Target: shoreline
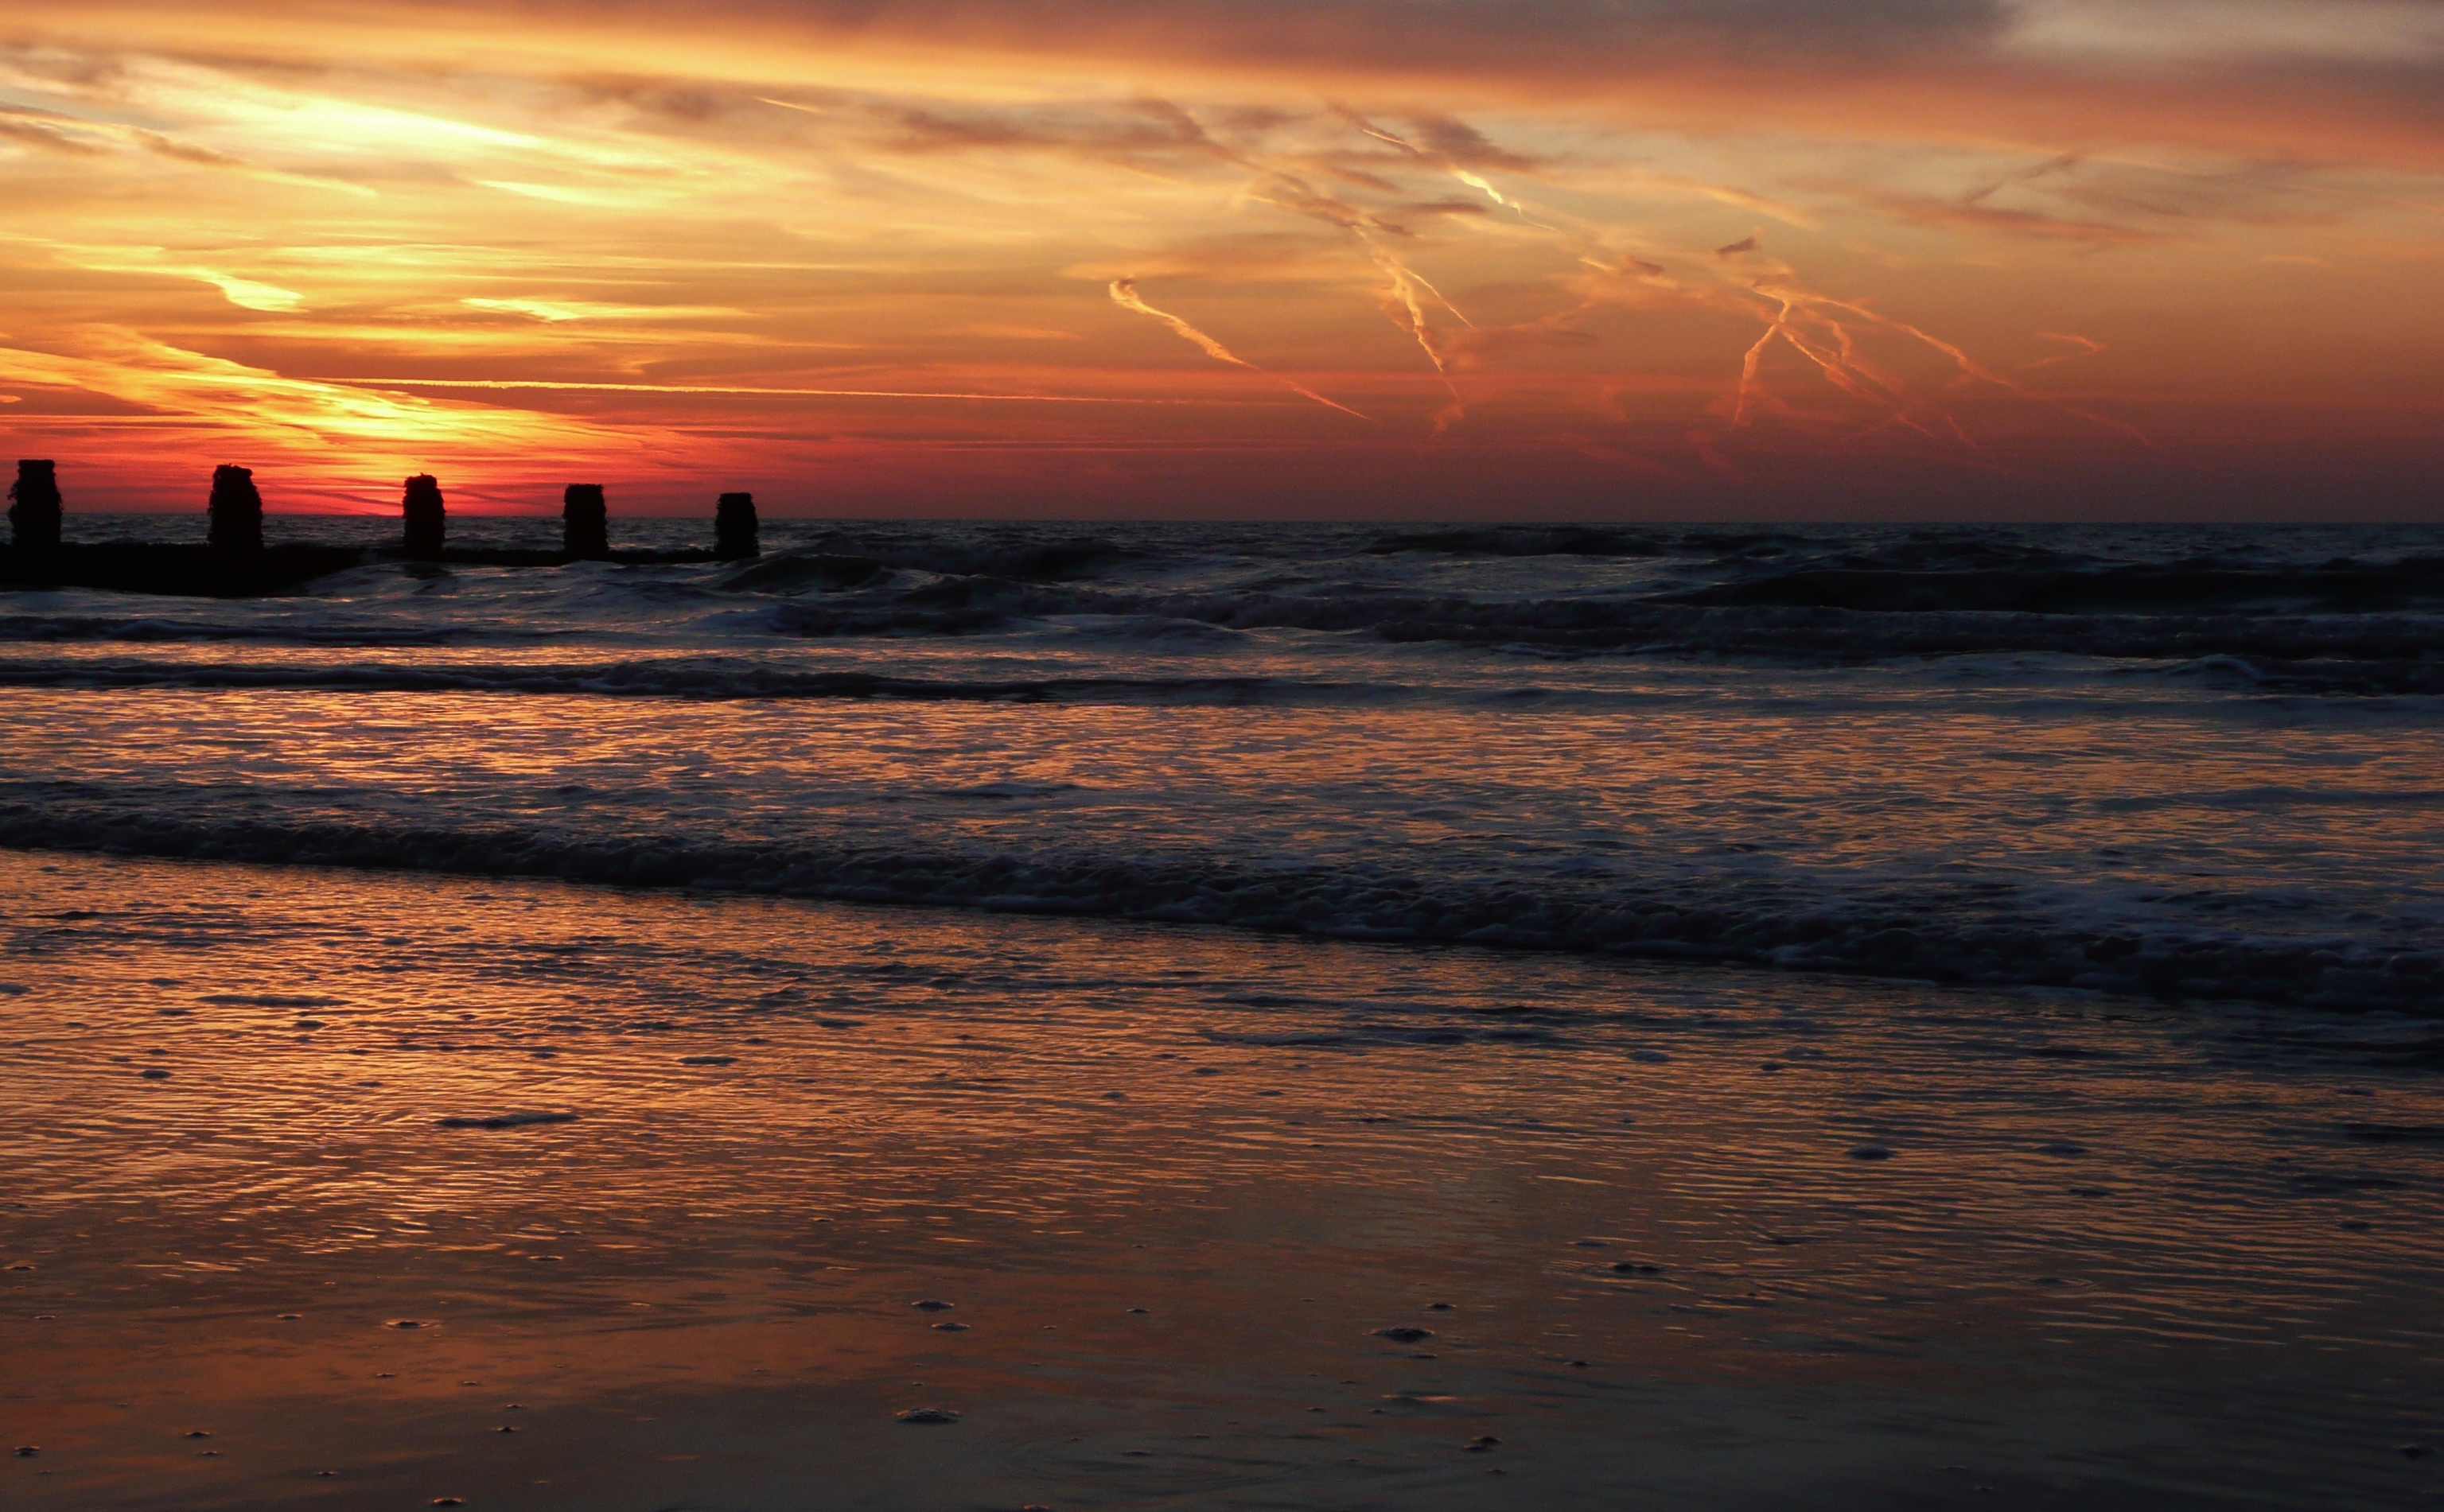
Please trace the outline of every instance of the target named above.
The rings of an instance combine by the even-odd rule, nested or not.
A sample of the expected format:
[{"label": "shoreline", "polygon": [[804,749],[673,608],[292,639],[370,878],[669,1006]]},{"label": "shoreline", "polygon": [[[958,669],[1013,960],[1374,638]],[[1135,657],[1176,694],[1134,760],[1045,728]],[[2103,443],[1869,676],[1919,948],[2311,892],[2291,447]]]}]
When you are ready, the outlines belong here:
[{"label": "shoreline", "polygon": [[[1898,1505],[2336,1507],[2444,1489],[2419,1444],[2444,1367],[2432,1318],[2439,1146],[2351,1136],[2349,1120],[2444,1124],[2432,1077],[2371,1069],[2339,1044],[2287,1052],[2239,1024],[1903,986],[1161,931],[1140,926],[254,868],[2,856],[0,892],[17,952],[0,1079],[21,1115],[1,1258],[0,1342],[28,1369],[0,1401],[38,1455],[2,1466],[28,1508],[469,1504],[577,1508],[787,1503],[991,1506],[1731,1506],[1818,1496]],[[565,1110],[573,1122],[450,1129],[450,1117]]]},{"label": "shoreline", "polygon": [[[1546,918],[1521,922],[1499,895],[1435,901],[1435,926],[1358,918],[1322,923],[1295,907],[1302,893],[1363,885],[1379,895],[1399,893],[1402,877],[1258,869],[1238,876],[1191,859],[1128,864],[1038,856],[892,851],[848,843],[790,848],[735,840],[692,844],[658,836],[613,836],[590,840],[494,829],[478,833],[246,821],[225,827],[161,815],[60,814],[61,805],[0,802],[0,846],[19,852],[143,858],[173,863],[260,865],[380,876],[510,881],[1003,916],[1079,918],[1223,931],[1234,935],[1769,971],[1804,980],[1862,980],[1929,987],[2068,995],[2105,1004],[2189,1005],[2314,1015],[2394,1017],[2432,1024],[2444,1018],[2430,977],[2391,968],[2411,948],[2349,950],[2321,940],[2255,948],[2235,938],[2172,936],[2169,949],[2139,931],[2095,929],[2057,938],[1970,921],[1945,926],[1914,915],[1866,913],[1840,922],[1797,903],[1762,915],[1732,939],[1713,909],[1655,889],[1625,889],[1544,910]],[[1977,964],[1980,948],[1998,939],[2042,968],[2013,972],[2011,957]],[[2432,1036],[2403,1042],[2404,1064],[2433,1062],[2440,1046]]]}]

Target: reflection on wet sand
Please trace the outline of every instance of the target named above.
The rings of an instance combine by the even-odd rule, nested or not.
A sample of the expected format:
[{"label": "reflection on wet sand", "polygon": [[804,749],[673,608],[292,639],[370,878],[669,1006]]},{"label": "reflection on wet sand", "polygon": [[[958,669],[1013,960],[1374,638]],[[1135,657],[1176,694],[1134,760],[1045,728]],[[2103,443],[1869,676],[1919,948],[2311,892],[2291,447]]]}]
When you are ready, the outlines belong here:
[{"label": "reflection on wet sand", "polygon": [[0,1415],[21,1454],[1,1466],[9,1506],[1517,1506],[1981,1505],[2380,1505],[2437,1492],[2438,1395],[2435,1042],[2413,1021],[2135,1006],[2082,994],[2018,995],[1054,921],[284,870],[14,855],[0,859],[9,1171],[0,1193]]}]

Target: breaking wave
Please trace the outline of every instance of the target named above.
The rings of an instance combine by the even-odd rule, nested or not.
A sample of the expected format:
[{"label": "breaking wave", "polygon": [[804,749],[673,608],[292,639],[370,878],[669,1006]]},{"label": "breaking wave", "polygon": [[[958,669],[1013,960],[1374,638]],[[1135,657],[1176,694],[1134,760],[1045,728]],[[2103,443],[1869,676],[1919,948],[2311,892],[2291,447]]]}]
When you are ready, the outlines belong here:
[{"label": "breaking wave", "polygon": [[454,692],[690,699],[877,700],[920,702],[1268,704],[1384,702],[1430,694],[1403,686],[1244,675],[1034,677],[984,680],[931,679],[850,671],[803,671],[731,658],[656,657],[596,663],[461,663],[423,666],[400,662],[349,664],[98,660],[16,665],[0,662],[0,688],[286,690],[385,692]]},{"label": "breaking wave", "polygon": [[[2444,989],[2444,953],[2346,935],[2287,937],[2263,930],[2213,931],[2178,922],[2099,924],[2055,915],[2020,891],[1992,885],[1889,887],[1842,898],[1795,880],[1743,877],[1573,880],[1565,876],[1432,876],[1380,866],[1236,858],[1218,852],[989,847],[819,835],[750,839],[675,832],[585,832],[501,822],[464,826],[379,819],[286,816],[217,789],[154,789],[132,795],[77,784],[20,784],[0,802],[0,845],[184,859],[386,869],[732,892],[869,903],[1093,916],[1224,927],[1331,939],[1406,942],[1705,961],[1953,983],[2084,989],[2101,993],[2433,1013]],[[1015,795],[962,792],[970,800]]]}]

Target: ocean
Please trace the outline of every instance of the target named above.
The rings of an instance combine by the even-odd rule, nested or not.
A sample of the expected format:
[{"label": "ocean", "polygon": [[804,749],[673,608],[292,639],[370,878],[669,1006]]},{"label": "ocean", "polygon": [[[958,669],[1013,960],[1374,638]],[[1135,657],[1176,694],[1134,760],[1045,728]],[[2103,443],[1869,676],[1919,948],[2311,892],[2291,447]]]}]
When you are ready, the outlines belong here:
[{"label": "ocean", "polygon": [[[2353,1008],[2433,1006],[2443,979],[2444,535],[2419,528],[1787,528],[839,526],[789,522],[754,563],[517,571],[370,565],[301,597],[221,602],[21,594],[0,608],[0,684],[9,688],[0,839],[21,845],[199,858],[352,865],[1218,925],[1290,935],[1726,961],[1909,979]],[[459,523],[462,543],[554,544],[556,521]],[[629,540],[694,544],[698,524],[638,522]],[[298,534],[380,539],[388,523],[297,523]]]},{"label": "ocean", "polygon": [[[503,569],[381,560],[292,597],[221,600],[27,591],[0,597],[0,1013],[10,1026],[0,1347],[50,1384],[0,1386],[28,1506],[509,1505],[1656,1506],[2379,1506],[2440,1493],[2444,1185],[2444,529],[2418,526],[1131,525],[768,521],[755,562]],[[202,517],[69,517],[69,539],[202,537]],[[453,544],[556,545],[556,520],[454,519]],[[269,539],[387,542],[396,521],[272,519]],[[701,545],[710,522],[614,520],[615,544]]]}]

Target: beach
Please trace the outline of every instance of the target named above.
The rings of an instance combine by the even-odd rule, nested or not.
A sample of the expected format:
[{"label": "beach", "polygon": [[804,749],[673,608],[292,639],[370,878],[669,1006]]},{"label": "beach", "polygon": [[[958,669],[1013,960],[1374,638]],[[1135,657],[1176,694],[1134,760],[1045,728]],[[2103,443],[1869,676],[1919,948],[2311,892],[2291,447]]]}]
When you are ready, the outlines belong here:
[{"label": "beach", "polygon": [[[2416,596],[2377,613],[2317,600],[2316,573],[2425,573],[2415,549],[2341,568],[2324,536],[2163,578],[2142,533],[2024,541],[1801,530],[1764,540],[1339,535],[1260,550],[1220,526],[1079,545],[1051,527],[879,527],[854,542],[806,522],[755,564],[501,569],[374,563],[294,599],[215,601],[20,594],[6,607],[0,1096],[10,1112],[0,1234],[8,1503],[28,1507],[2354,1507],[2421,1504],[2444,1491],[2437,1318],[2436,725],[2399,646],[2434,622]],[[1802,571],[1961,573],[2008,547],[2111,605],[2081,614],[1691,604]],[[2068,634],[2157,643],[2155,657],[2061,651]],[[1697,611],[1727,651],[1657,636]]]},{"label": "beach", "polygon": [[8,1466],[23,1507],[376,1506],[997,1506],[2383,1505],[2434,1494],[2438,1363],[2434,1297],[2439,1108],[2432,1029],[1472,951],[1250,938],[1212,931],[195,864],[10,857],[12,1159],[0,1231],[7,1264],[9,1429],[43,1452]]}]

